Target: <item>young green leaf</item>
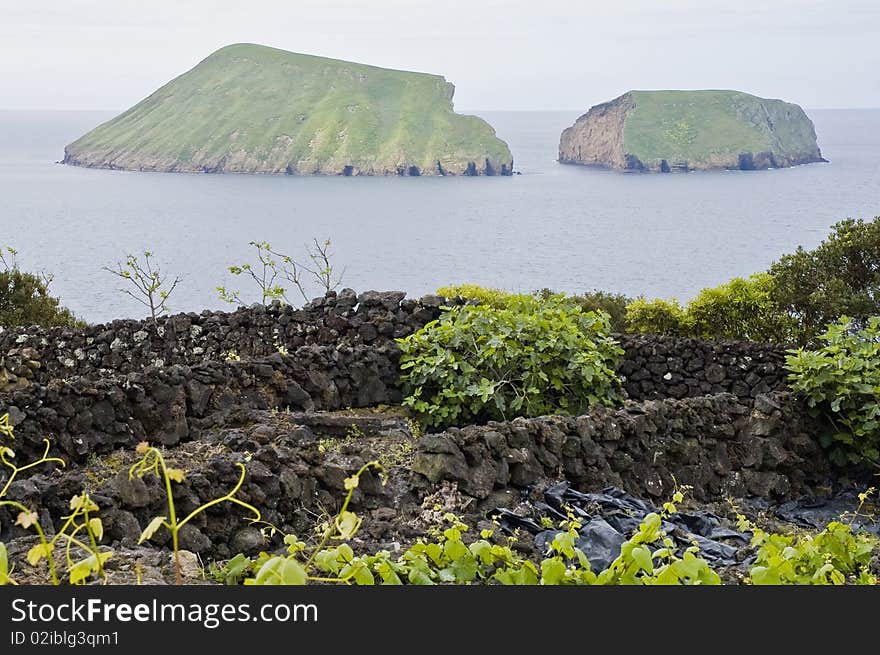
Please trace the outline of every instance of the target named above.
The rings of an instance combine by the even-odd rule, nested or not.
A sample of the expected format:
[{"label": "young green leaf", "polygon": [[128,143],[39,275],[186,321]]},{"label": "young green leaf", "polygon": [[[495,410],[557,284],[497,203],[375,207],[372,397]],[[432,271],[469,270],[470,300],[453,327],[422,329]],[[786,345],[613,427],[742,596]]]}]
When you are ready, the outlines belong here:
[{"label": "young green leaf", "polygon": [[175,468],[168,468],[166,471],[168,478],[173,481],[178,483],[182,483],[185,478],[185,472],[183,469]]},{"label": "young green leaf", "polygon": [[93,568],[92,562],[88,561],[94,559],[92,556],[91,558],[87,558],[75,564],[69,571],[69,578],[70,584],[75,585],[85,580],[91,575]]},{"label": "young green leaf", "polygon": [[26,558],[28,562],[31,566],[36,566],[43,558],[50,557],[52,553],[51,544],[45,544],[41,543],[32,547],[27,553]]},{"label": "young green leaf", "polygon": [[89,519],[88,528],[93,535],[96,541],[99,542],[103,539],[103,525],[101,519],[96,517],[94,517]]},{"label": "young green leaf", "polygon": [[557,585],[561,584],[565,576],[566,570],[566,566],[560,557],[556,557],[544,559],[541,564],[541,585]]},{"label": "young green leaf", "polygon": [[17,517],[15,524],[25,529],[38,522],[38,515],[36,511],[29,512],[20,512]]},{"label": "young green leaf", "polygon": [[348,511],[344,511],[337,516],[335,524],[338,533],[335,538],[344,540],[352,538],[359,528],[362,521],[355,513]]},{"label": "young green leaf", "polygon": [[138,545],[149,539],[165,524],[166,516],[159,516],[152,519],[146,528],[142,532],[138,541]]},{"label": "young green leaf", "polygon": [[302,566],[294,558],[286,558],[280,567],[281,584],[286,585],[296,585],[298,586],[307,584],[308,577]]}]

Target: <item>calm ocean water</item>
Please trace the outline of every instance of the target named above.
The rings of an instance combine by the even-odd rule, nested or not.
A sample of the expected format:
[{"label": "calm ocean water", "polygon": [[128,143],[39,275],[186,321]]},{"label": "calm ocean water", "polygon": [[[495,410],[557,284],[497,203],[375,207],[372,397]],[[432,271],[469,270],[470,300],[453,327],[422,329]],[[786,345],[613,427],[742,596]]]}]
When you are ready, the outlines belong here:
[{"label": "calm ocean water", "polygon": [[546,287],[573,292],[596,288],[636,295],[688,298],[706,286],[765,268],[774,258],[800,245],[815,246],[837,219],[880,215],[880,110],[825,110],[812,112],[823,154],[832,162],[774,171],[693,173],[684,175],[629,175],[558,165],[555,161],[559,132],[576,118],[579,112],[480,112],[511,146],[520,175],[508,178],[314,178],[156,174],[89,170],[57,165],[65,144],[113,114],[92,112],[0,113],[0,243],[17,247],[23,267],[55,272],[54,292],[79,315],[92,322],[143,314],[139,305],[116,291],[116,280],[100,269],[131,251],[152,249],[164,267],[184,278],[170,302],[175,312],[222,306],[214,289],[219,285],[237,286],[225,267],[249,258],[249,240],[268,240],[277,248],[298,255],[311,237],[332,237],[338,262],[346,267],[345,285],[358,289],[403,289],[416,296],[449,282],[465,281],[523,291]]}]

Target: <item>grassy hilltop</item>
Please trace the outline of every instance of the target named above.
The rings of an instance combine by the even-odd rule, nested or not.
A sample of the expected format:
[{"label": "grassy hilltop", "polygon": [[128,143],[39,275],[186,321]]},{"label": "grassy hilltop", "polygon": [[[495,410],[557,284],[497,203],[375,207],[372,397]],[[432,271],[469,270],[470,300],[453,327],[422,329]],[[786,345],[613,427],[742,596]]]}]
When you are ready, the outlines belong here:
[{"label": "grassy hilltop", "polygon": [[316,174],[510,174],[513,158],[507,146],[481,118],[456,114],[452,105],[454,87],[441,76],[392,70],[249,44],[235,44],[218,50],[185,74],[179,76],[124,113],[84,135],[65,149],[65,163],[92,167],[163,171]]},{"label": "grassy hilltop", "polygon": [[765,99],[737,91],[719,90],[693,91],[631,91],[612,101],[594,107],[563,134],[560,146],[560,160],[564,162],[602,165],[620,169],[661,171],[724,168],[746,169],[788,166],[823,161],[812,122],[799,106],[779,100]]}]

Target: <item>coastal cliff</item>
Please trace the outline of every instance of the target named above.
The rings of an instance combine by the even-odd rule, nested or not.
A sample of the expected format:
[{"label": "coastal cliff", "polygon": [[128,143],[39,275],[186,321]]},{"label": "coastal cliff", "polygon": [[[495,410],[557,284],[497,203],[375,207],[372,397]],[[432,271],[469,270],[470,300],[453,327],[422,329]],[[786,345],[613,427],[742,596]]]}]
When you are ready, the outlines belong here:
[{"label": "coastal cliff", "polygon": [[611,101],[593,107],[562,133],[559,148],[560,163],[603,167],[625,171],[664,172],[721,169],[749,170],[788,167],[802,164],[826,161],[821,154],[812,122],[798,105],[776,100],[768,100],[740,92],[707,90],[703,91],[631,91]]},{"label": "coastal cliff", "polygon": [[144,171],[203,173],[255,173],[305,175],[512,175],[513,159],[507,144],[497,138],[492,127],[481,118],[454,113],[452,99],[455,87],[441,76],[386,69],[343,61],[294,53],[258,45],[238,44],[222,48],[130,109],[94,129],[66,147],[63,163],[87,167]]}]

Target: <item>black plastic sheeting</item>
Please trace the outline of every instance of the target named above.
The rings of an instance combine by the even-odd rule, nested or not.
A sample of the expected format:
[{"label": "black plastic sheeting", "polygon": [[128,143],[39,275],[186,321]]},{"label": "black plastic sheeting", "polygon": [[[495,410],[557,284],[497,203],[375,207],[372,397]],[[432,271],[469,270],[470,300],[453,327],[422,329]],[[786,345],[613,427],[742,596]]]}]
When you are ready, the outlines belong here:
[{"label": "black plastic sheeting", "polygon": [[[581,524],[577,546],[584,552],[595,572],[604,570],[618,557],[622,543],[632,536],[648,513],[660,513],[661,509],[616,487],[605,488],[601,493],[581,493],[571,488],[569,482],[560,482],[544,490],[544,502],[532,502],[532,517],[523,517],[503,507],[489,512],[489,517],[498,520],[504,533],[511,534],[518,528],[534,535],[535,546],[545,552],[559,529],[548,529],[540,524],[540,518],[550,518],[554,524],[567,519],[569,510]],[[680,552],[695,544],[699,546],[702,557],[715,566],[729,566],[752,561],[754,557],[749,548],[751,533],[729,528],[730,522],[709,511],[686,511],[680,510],[663,521],[662,528],[673,541]],[[773,511],[778,518],[792,525],[813,530],[822,530],[832,521],[846,520],[857,530],[880,536],[880,524],[869,516],[854,514],[860,503],[856,493],[846,492],[827,499],[800,499],[784,503],[774,508],[761,499],[751,499],[752,510]]]},{"label": "black plastic sheeting", "polygon": [[843,519],[850,523],[855,531],[862,531],[880,537],[880,524],[871,516],[856,514],[859,504],[857,494],[850,492],[832,498],[819,500],[809,499],[796,500],[782,504],[775,511],[776,516],[785,521],[806,528],[820,530],[824,529],[830,522]]},{"label": "black plastic sheeting", "polygon": [[[619,556],[621,545],[634,533],[645,516],[650,513],[659,513],[660,509],[615,487],[605,488],[602,493],[581,493],[571,488],[567,481],[546,488],[543,501],[532,504],[538,515],[550,518],[555,523],[568,518],[569,509],[581,524],[577,545],[585,554],[595,572],[605,569]],[[737,558],[738,553],[748,545],[751,535],[723,526],[720,517],[708,511],[678,511],[663,521],[662,528],[681,551],[695,544],[699,546],[702,556],[711,564],[727,566],[739,563],[745,555]],[[495,509],[489,515],[498,520],[503,531],[511,535],[517,527],[534,535],[536,547],[545,551],[559,530],[549,530],[532,518],[522,517],[507,509]]]}]

